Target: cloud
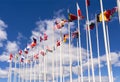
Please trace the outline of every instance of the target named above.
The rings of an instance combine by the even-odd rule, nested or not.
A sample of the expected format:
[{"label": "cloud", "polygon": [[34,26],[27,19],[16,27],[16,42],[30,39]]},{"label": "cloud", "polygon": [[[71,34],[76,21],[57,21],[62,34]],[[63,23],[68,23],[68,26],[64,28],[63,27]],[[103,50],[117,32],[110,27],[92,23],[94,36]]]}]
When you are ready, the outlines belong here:
[{"label": "cloud", "polygon": [[7,40],[7,34],[5,30],[5,29],[7,26],[2,19],[1,21],[0,19],[0,47],[4,46],[3,45],[2,41],[3,42],[5,40]]},{"label": "cloud", "polygon": [[8,61],[9,57],[9,55],[2,54],[4,55],[0,55],[0,61],[5,62],[3,61]]},{"label": "cloud", "polygon": [[0,67],[0,78],[7,78],[8,76],[8,71],[6,70],[2,70]]},{"label": "cloud", "polygon": [[11,42],[12,41],[7,41],[6,49],[8,53],[14,53],[18,51],[19,47],[15,41]]}]

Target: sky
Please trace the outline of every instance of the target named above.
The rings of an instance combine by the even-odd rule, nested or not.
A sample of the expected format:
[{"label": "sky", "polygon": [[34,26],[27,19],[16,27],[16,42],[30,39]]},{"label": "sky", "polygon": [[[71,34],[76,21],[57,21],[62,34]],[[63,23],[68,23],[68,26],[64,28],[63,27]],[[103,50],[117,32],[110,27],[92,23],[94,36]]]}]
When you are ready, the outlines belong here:
[{"label": "sky", "polygon": [[[11,53],[16,54],[20,49],[24,50],[28,44],[32,43],[32,37],[36,38],[38,42],[37,46],[29,51],[30,56],[31,55],[37,53],[38,51],[43,49],[42,45],[47,46],[51,46],[55,45],[55,41],[59,40],[60,38],[60,34],[59,30],[55,30],[54,34],[53,36],[53,32],[52,27],[54,26],[54,22],[57,20],[64,19],[68,19],[68,14],[67,10],[69,9],[71,13],[78,15],[77,14],[76,2],[78,2],[80,8],[83,16],[85,17],[84,19],[80,20],[81,42],[81,49],[84,71],[83,69],[84,82],[87,82],[87,66],[89,62],[91,65],[91,61],[87,61],[86,40],[85,30],[86,20],[85,0],[10,0],[0,0],[0,82],[7,82],[8,76],[8,71],[9,65],[8,61],[10,52]],[[114,82],[120,82],[120,78],[119,80],[120,74],[120,37],[119,39],[120,31],[120,26],[117,13],[115,13],[111,20],[107,23],[109,32],[110,50],[112,69],[113,74],[114,78]],[[102,82],[108,82],[108,77],[106,61],[106,55],[104,45],[102,23],[98,23],[99,40],[100,44],[100,54],[101,66]],[[60,59],[60,47],[58,47],[55,51],[53,57],[53,53],[48,53],[45,57],[47,61],[45,66],[46,66],[50,69],[47,69],[48,77],[47,75],[48,81],[52,79],[51,75],[52,67],[52,58],[55,57],[55,59],[54,63],[56,63],[57,62],[55,70],[56,78],[60,76],[59,69]],[[77,76],[79,72],[77,64],[77,60],[76,62],[78,56],[76,52],[77,51],[76,42],[76,38],[74,41],[74,38],[71,42],[71,51],[72,63],[73,67],[72,68],[73,82],[78,82],[77,80]],[[68,40],[67,42],[62,44],[62,54],[63,66],[64,70],[65,82],[69,82],[69,65],[68,44]],[[94,66],[95,70],[95,74],[96,82],[99,80],[98,73],[98,68],[96,40],[96,29],[94,28],[91,32],[92,47],[93,53]],[[99,0],[90,0],[90,6],[88,7],[89,17],[90,20],[95,20],[95,14],[99,14],[100,12],[100,5]],[[111,9],[117,6],[116,0],[103,0],[103,6],[104,10]],[[38,38],[45,32],[48,36],[48,40],[44,42],[40,43]],[[34,65],[32,69],[37,71],[35,72],[43,72],[44,70],[42,64],[40,65],[41,69],[38,68],[38,64]],[[77,27],[77,21],[75,21],[70,23],[72,33]],[[64,34],[68,33],[68,24],[64,24],[66,25],[62,28],[62,33]],[[22,76],[23,70],[24,69],[20,69],[21,72],[16,72],[21,75],[21,78],[26,78],[27,80],[29,76]],[[40,56],[41,63],[43,63],[43,56]],[[29,68],[26,70],[28,70],[26,74],[25,75],[31,72]],[[51,44],[51,42],[54,35],[55,40]],[[14,62],[12,66],[13,72],[14,70]],[[40,79],[43,80],[42,75],[41,75]]]}]

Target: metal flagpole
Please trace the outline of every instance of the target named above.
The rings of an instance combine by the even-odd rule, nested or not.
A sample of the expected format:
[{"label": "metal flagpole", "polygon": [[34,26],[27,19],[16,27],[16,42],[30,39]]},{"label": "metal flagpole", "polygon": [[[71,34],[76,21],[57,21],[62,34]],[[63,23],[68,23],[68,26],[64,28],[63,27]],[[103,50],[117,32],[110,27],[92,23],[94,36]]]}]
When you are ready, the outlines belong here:
[{"label": "metal flagpole", "polygon": [[32,62],[34,61],[31,61],[30,64],[30,82],[32,82]]},{"label": "metal flagpole", "polygon": [[46,56],[44,56],[44,82],[46,82]]},{"label": "metal flagpole", "polygon": [[16,82],[16,61],[15,59],[15,64],[14,75],[14,82]]},{"label": "metal flagpole", "polygon": [[34,64],[34,82],[36,82],[36,75],[37,77],[36,72],[35,66],[36,64],[36,59],[33,61],[35,61]]},{"label": "metal flagpole", "polygon": [[19,71],[18,80],[18,82],[20,82],[20,60],[19,62],[19,69],[18,67]]},{"label": "metal flagpole", "polygon": [[[53,48],[52,61],[52,76],[53,82],[54,82],[55,78],[54,73],[54,66],[55,68],[54,63],[54,48]],[[53,31],[53,47],[55,42],[54,41],[54,28]]]},{"label": "metal flagpole", "polygon": [[23,79],[24,73],[24,63],[22,61],[21,66],[21,68],[23,76],[21,76],[22,82],[24,82],[24,77]]},{"label": "metal flagpole", "polygon": [[[85,81],[83,79],[83,67],[82,63],[83,65],[82,60],[82,54],[81,47],[81,43],[80,30],[80,18],[78,14],[78,10],[77,11],[78,23],[78,33],[79,37],[78,38],[79,42],[78,40],[80,51],[79,49],[80,57],[80,65],[81,77],[81,82]],[[79,8],[78,3],[76,3],[77,7],[77,9]]]},{"label": "metal flagpole", "polygon": [[97,48],[98,60],[98,66],[99,70],[98,68],[99,74],[99,81],[102,82],[101,73],[101,66],[100,62],[101,64],[100,59],[100,51],[99,47],[100,49],[99,45],[99,41],[98,30],[97,17],[96,19],[97,15],[95,15],[95,19],[96,25],[95,23],[96,27],[96,36],[97,44]]},{"label": "metal flagpole", "polygon": [[63,73],[62,68],[62,53],[61,55],[62,51],[61,45],[62,47],[61,43],[62,39],[62,30],[60,28],[60,82],[62,82],[62,73],[63,75],[62,71]]},{"label": "metal flagpole", "polygon": [[78,82],[80,82],[80,77],[79,73],[80,73],[79,69],[80,65],[79,67],[80,64],[79,61],[80,63],[79,58],[79,51],[78,53],[79,49],[78,38],[77,40],[77,58],[78,62],[77,60],[78,63]]},{"label": "metal flagpole", "polygon": [[90,58],[88,51],[89,50],[88,43],[88,33],[86,29],[86,43],[87,51],[86,50],[87,54],[88,68],[88,82],[90,82],[90,64],[89,61],[90,63],[89,59],[90,61],[89,56]]},{"label": "metal flagpole", "polygon": [[102,15],[102,20],[103,18],[102,22],[103,28],[104,39],[105,49],[106,53],[107,65],[108,72],[109,82],[112,82],[111,75],[110,62],[108,48],[108,46],[106,33],[105,24],[103,12],[103,7],[102,0],[100,0],[100,4]]},{"label": "metal flagpole", "polygon": [[89,25],[89,18],[88,13],[87,2],[85,2],[86,8],[87,21],[87,25],[88,29],[87,32],[88,30],[88,37],[89,41],[90,53],[91,60],[92,70],[92,78],[93,82],[95,82],[95,80],[94,67],[93,59],[92,46],[91,37]]},{"label": "metal flagpole", "polygon": [[106,30],[107,38],[108,46],[108,50],[110,61],[110,63],[111,75],[112,82],[114,82],[113,77],[112,66],[111,61],[110,48],[110,44],[109,37],[108,26],[106,22],[106,28],[105,26]]},{"label": "metal flagpole", "polygon": [[[71,41],[70,36],[71,38],[70,33],[70,23],[68,21],[68,25],[69,37],[69,55],[70,67],[70,82],[72,82],[72,54],[70,54],[71,50],[70,49],[71,45],[70,47]],[[69,14],[69,10],[68,8],[68,12]]]},{"label": "metal flagpole", "polygon": [[12,60],[10,60],[9,65],[9,71],[8,78],[8,82],[12,82],[11,81],[12,76],[11,78],[11,72],[12,64]]}]

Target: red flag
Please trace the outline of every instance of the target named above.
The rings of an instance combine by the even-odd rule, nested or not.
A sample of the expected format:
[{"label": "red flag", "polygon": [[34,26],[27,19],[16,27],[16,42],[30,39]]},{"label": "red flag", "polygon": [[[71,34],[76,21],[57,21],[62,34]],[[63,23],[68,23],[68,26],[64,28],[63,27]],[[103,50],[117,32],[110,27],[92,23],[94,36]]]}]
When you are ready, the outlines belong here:
[{"label": "red flag", "polygon": [[39,55],[37,54],[35,54],[34,57],[35,59],[39,59]]},{"label": "red flag", "polygon": [[18,54],[19,52],[19,55],[22,55],[22,50],[19,50]]},{"label": "red flag", "polygon": [[60,29],[64,26],[67,21],[68,20],[62,19],[60,22],[56,21],[55,22],[55,27],[56,29]]},{"label": "red flag", "polygon": [[43,50],[41,50],[40,53],[42,56],[45,56],[45,51]]},{"label": "red flag", "polygon": [[88,6],[90,6],[90,0],[86,0],[87,7]]},{"label": "red flag", "polygon": [[78,17],[79,15],[80,19],[83,19],[84,18],[81,11],[79,6],[77,2],[77,9]]},{"label": "red flag", "polygon": [[45,32],[44,34],[44,38],[43,38],[45,42],[48,38],[48,36]]},{"label": "red flag", "polygon": [[96,23],[92,22],[89,24],[89,28],[87,25],[86,29],[88,30],[88,28],[91,30],[93,30],[95,26],[95,24]]},{"label": "red flag", "polygon": [[75,30],[72,34],[72,38],[78,38],[79,32],[78,34],[78,29],[76,32]]},{"label": "red flag", "polygon": [[71,22],[75,20],[77,20],[77,16],[73,14],[69,13],[68,17],[68,21]]},{"label": "red flag", "polygon": [[9,56],[9,60],[12,60],[13,56],[11,53]]},{"label": "red flag", "polygon": [[58,39],[56,45],[57,47],[60,46],[60,41]]}]

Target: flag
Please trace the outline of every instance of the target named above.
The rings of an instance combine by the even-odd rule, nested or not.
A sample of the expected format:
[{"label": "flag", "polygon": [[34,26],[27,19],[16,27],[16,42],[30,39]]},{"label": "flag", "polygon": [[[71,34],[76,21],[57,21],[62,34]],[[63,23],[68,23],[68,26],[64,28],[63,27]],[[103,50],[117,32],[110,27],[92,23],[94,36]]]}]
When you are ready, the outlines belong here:
[{"label": "flag", "polygon": [[47,45],[46,50],[48,52],[53,52],[53,50],[49,47]]},{"label": "flag", "polygon": [[117,4],[118,10],[119,22],[120,24],[120,0],[117,0]]},{"label": "flag", "polygon": [[86,5],[89,6],[90,6],[90,0],[86,0]]},{"label": "flag", "polygon": [[[117,13],[117,8],[115,7],[110,10],[105,10],[103,13],[104,21],[106,22],[110,21],[113,16],[116,11]],[[102,22],[103,21],[102,17],[102,13],[101,13],[97,15],[97,22]]]},{"label": "flag", "polygon": [[28,54],[28,51],[26,47],[24,50],[25,55],[26,54]]},{"label": "flag", "polygon": [[88,30],[88,28],[91,30],[93,30],[95,26],[95,24],[96,23],[92,22],[88,25],[87,25],[86,29]]},{"label": "flag", "polygon": [[79,35],[78,30],[74,31],[72,34],[72,38],[78,38]]},{"label": "flag", "polygon": [[57,40],[56,45],[57,47],[60,46],[60,42],[61,41]]},{"label": "flag", "polygon": [[39,59],[39,55],[37,54],[35,54],[34,57],[34,59]]},{"label": "flag", "polygon": [[40,36],[40,42],[44,41],[43,40],[42,36]]},{"label": "flag", "polygon": [[55,20],[55,25],[54,29],[60,29],[64,26],[67,21],[68,20],[62,19],[60,22],[56,21]]},{"label": "flag", "polygon": [[69,34],[64,34],[63,38],[63,42],[66,42],[69,37]]},{"label": "flag", "polygon": [[22,55],[22,50],[19,50],[18,54],[19,52],[19,55]]},{"label": "flag", "polygon": [[77,20],[77,16],[73,14],[69,13],[68,16],[68,21],[71,22],[75,20]]},{"label": "flag", "polygon": [[43,38],[45,42],[48,38],[48,36],[45,32],[44,34],[44,38]]},{"label": "flag", "polygon": [[79,18],[82,19],[85,17],[83,16],[79,6],[77,2],[76,6],[77,4],[77,13]]},{"label": "flag", "polygon": [[37,41],[33,36],[33,42],[31,44],[31,48],[35,47],[37,43]]},{"label": "flag", "polygon": [[12,60],[13,58],[13,54],[10,54],[9,56],[9,60]]},{"label": "flag", "polygon": [[42,56],[46,56],[44,55],[46,54],[44,50],[41,50],[40,53]]},{"label": "flag", "polygon": [[21,56],[20,62],[24,62],[25,57],[23,56]]}]

